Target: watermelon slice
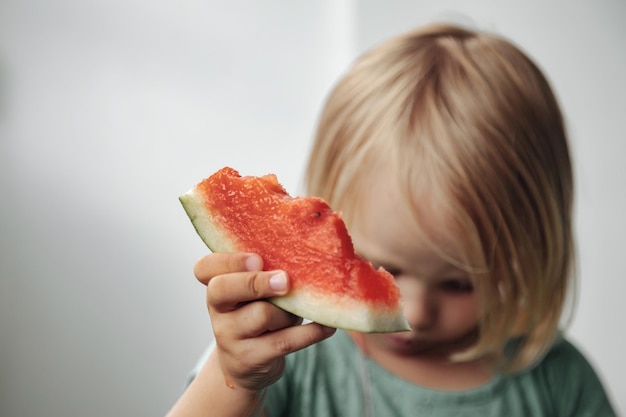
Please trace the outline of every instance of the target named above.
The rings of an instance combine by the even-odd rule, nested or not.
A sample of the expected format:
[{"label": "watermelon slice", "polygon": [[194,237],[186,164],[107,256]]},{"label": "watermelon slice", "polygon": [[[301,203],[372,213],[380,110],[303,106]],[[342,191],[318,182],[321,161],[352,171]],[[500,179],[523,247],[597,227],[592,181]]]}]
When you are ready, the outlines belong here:
[{"label": "watermelon slice", "polygon": [[265,270],[282,269],[290,276],[291,288],[288,294],[268,300],[274,304],[300,317],[329,326],[363,332],[396,332],[410,329],[402,310],[400,293],[393,276],[381,268],[377,270],[369,263],[355,253],[351,239],[339,213],[333,211],[324,200],[314,197],[290,197],[274,174],[259,177],[243,176],[227,166],[201,182],[179,198],[200,237],[213,252],[253,252],[262,256]]}]

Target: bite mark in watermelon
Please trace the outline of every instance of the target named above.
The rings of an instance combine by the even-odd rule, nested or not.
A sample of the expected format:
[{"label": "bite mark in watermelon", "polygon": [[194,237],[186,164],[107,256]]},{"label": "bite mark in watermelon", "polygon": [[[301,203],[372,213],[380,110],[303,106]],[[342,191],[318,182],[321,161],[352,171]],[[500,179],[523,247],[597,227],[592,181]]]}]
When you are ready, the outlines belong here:
[{"label": "bite mark in watermelon", "polygon": [[257,253],[263,258],[265,270],[283,269],[290,277],[291,287],[288,294],[269,299],[273,304],[300,317],[329,326],[363,332],[391,332],[411,330],[402,312],[400,293],[393,276],[382,268],[376,269],[368,262],[355,253],[351,239],[340,214],[333,211],[325,201],[316,197],[291,197],[272,173],[261,177],[243,176],[227,166],[201,182],[179,198],[200,237],[213,252],[231,252],[236,251]]}]

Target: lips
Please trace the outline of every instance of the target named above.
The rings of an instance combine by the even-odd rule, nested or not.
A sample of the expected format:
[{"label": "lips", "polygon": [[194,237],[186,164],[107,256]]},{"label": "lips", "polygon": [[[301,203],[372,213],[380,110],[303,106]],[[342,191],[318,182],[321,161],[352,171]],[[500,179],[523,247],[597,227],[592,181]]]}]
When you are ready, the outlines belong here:
[{"label": "lips", "polygon": [[407,347],[415,343],[414,339],[403,336],[392,334],[388,335],[387,334],[387,339],[394,345]]}]

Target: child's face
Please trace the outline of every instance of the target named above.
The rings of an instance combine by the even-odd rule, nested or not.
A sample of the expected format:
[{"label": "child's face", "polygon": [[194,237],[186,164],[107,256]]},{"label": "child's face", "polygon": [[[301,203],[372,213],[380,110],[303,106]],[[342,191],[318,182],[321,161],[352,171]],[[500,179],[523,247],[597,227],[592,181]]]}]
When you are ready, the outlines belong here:
[{"label": "child's face", "polygon": [[[403,297],[404,311],[413,331],[400,333],[371,335],[376,344],[386,350],[402,355],[427,355],[444,356],[466,348],[476,341],[479,309],[476,295],[468,274],[441,258],[437,251],[431,247],[417,226],[410,210],[393,181],[384,181],[384,175],[375,178],[371,184],[370,194],[365,203],[360,209],[361,220],[352,226],[351,231],[356,251],[377,266],[382,266],[395,275]],[[455,257],[449,244],[456,238],[450,232],[443,219],[437,217],[437,210],[423,210],[427,213],[421,222],[429,227],[439,246],[445,249],[447,254]],[[423,197],[427,205],[428,194]]]}]

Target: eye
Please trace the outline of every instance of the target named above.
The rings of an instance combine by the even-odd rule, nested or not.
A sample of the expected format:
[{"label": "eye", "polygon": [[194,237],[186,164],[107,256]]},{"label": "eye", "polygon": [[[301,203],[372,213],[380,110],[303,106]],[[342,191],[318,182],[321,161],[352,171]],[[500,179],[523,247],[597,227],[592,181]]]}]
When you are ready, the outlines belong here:
[{"label": "eye", "polygon": [[448,279],[441,282],[439,286],[442,290],[448,293],[455,294],[468,294],[474,292],[474,287],[470,280],[464,279]]}]

